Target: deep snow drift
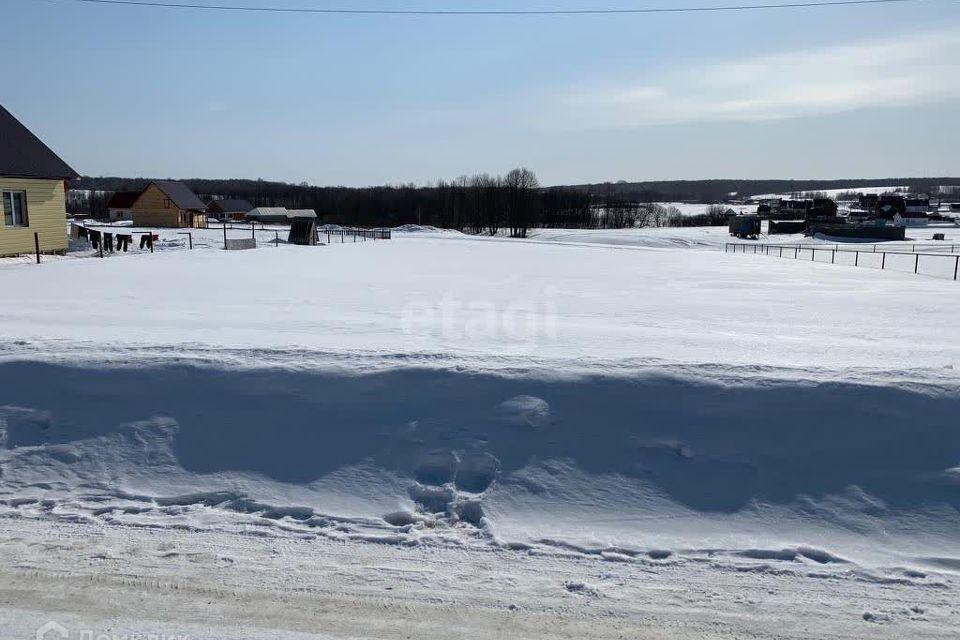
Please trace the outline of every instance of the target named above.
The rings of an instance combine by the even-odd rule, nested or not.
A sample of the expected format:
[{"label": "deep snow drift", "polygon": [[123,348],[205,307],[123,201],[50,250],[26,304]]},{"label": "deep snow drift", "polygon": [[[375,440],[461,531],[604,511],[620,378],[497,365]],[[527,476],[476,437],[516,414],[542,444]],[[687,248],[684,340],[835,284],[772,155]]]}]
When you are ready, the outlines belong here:
[{"label": "deep snow drift", "polygon": [[301,371],[226,371],[210,367],[168,366],[94,369],[32,363],[0,364],[0,434],[8,450],[0,455],[3,472],[0,492],[6,512],[118,523],[207,527],[272,526],[348,538],[415,542],[436,537],[467,545],[566,546],[588,553],[620,553],[629,557],[661,553],[736,555],[920,568],[948,568],[960,554],[956,458],[960,436],[955,424],[960,398],[944,393],[839,383],[726,385],[664,375],[547,379],[410,369],[355,376]]},{"label": "deep snow drift", "polygon": [[[627,585],[671,566],[693,582],[715,568],[719,594],[746,593],[723,581],[730,571],[774,589],[791,587],[826,601],[853,584],[866,604],[842,624],[889,623],[915,635],[944,633],[960,615],[956,608],[911,614],[919,593],[955,600],[960,570],[960,310],[952,303],[957,283],[892,272],[718,252],[686,231],[673,240],[658,232],[651,248],[471,238],[449,233],[398,234],[396,241],[314,248],[284,247],[234,253],[205,249],[1,269],[0,346],[0,521],[49,523],[65,536],[117,529],[215,541],[228,551],[249,535],[282,545],[305,540],[398,548],[446,576],[435,555],[459,550],[463,564],[496,562],[496,575],[529,607],[542,606],[536,580],[516,577],[549,558],[624,565],[617,578],[585,578],[551,564],[561,597],[603,601],[610,620],[630,616]],[[441,577],[418,580],[417,598],[479,602],[468,585],[447,597],[429,589]],[[159,571],[152,560],[128,553],[134,575]],[[13,523],[9,540],[30,539]],[[27,550],[13,542],[12,558]]]}]

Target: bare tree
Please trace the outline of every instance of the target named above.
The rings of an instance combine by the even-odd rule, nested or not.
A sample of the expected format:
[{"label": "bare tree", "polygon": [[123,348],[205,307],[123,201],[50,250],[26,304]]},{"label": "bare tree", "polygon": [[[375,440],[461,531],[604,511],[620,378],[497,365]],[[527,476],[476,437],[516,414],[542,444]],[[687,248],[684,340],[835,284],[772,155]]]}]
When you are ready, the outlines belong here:
[{"label": "bare tree", "polygon": [[505,189],[507,218],[511,233],[511,237],[520,238],[525,238],[530,227],[536,217],[539,203],[538,197],[540,188],[539,182],[534,172],[526,168],[521,167],[508,172],[503,181]]}]

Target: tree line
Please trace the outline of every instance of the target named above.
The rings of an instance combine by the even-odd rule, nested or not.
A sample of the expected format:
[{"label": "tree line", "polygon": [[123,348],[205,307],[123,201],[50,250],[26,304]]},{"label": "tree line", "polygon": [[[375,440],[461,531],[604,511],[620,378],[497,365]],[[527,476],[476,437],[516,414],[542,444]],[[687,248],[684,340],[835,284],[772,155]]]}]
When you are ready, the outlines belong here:
[{"label": "tree line", "polygon": [[[908,186],[912,192],[935,193],[940,185],[960,184],[960,178],[906,178],[859,180],[713,180],[628,183],[624,182],[568,186],[542,187],[533,171],[521,167],[500,175],[476,174],[422,186],[412,184],[363,187],[326,187],[270,181],[241,179],[189,179],[183,180],[201,199],[232,198],[248,200],[255,207],[281,206],[293,209],[315,209],[323,223],[367,227],[394,227],[413,223],[476,233],[504,233],[523,238],[529,229],[540,227],[593,229],[610,228],[726,225],[727,207],[720,205],[709,207],[703,215],[685,215],[665,202],[727,202],[758,193],[808,193],[824,189],[863,186]],[[140,191],[150,182],[146,178],[82,177],[71,182],[67,206],[69,213],[105,218],[110,197],[117,191]]]},{"label": "tree line", "polygon": [[[686,216],[664,202],[723,202],[735,200],[734,192],[743,195],[770,192],[801,193],[843,185],[848,187],[862,184],[908,186],[918,192],[935,192],[934,185],[960,183],[960,179],[952,178],[809,181],[759,180],[717,180],[629,183],[607,183],[592,185],[542,187],[533,171],[521,167],[500,175],[477,174],[421,186],[412,184],[362,187],[324,187],[259,180],[233,179],[189,179],[183,180],[200,198],[233,198],[249,200],[253,206],[283,206],[293,209],[314,209],[324,223],[368,227],[393,227],[412,223],[479,233],[507,233],[523,238],[529,229],[539,227],[595,229],[606,228],[726,225],[726,207],[717,206],[700,215]],[[72,182],[68,198],[68,212],[106,218],[109,199],[115,191],[141,191],[150,180],[113,177],[82,177]]]},{"label": "tree line", "polygon": [[960,177],[940,177],[918,178],[901,177],[895,178],[813,180],[751,179],[725,179],[680,181],[614,182],[574,185],[573,188],[601,197],[609,194],[640,202],[677,202],[720,203],[741,199],[760,194],[789,193],[800,194],[831,190],[864,187],[905,187],[912,193],[936,194],[942,185],[960,185]]},{"label": "tree line", "polygon": [[[521,166],[502,175],[476,174],[425,186],[407,185],[357,188],[316,186],[256,180],[219,180],[189,179],[184,181],[201,199],[232,198],[248,200],[255,207],[282,206],[293,209],[314,209],[323,223],[367,227],[391,227],[413,224],[491,234],[507,233],[515,237],[525,237],[529,229],[538,227],[595,229],[698,224],[725,224],[725,217],[683,217],[677,209],[648,201],[644,202],[613,193],[593,193],[574,187],[542,187],[535,173]],[[106,218],[109,198],[117,191],[139,191],[149,183],[148,179],[104,178],[83,177],[72,183],[68,198],[68,212]]]}]

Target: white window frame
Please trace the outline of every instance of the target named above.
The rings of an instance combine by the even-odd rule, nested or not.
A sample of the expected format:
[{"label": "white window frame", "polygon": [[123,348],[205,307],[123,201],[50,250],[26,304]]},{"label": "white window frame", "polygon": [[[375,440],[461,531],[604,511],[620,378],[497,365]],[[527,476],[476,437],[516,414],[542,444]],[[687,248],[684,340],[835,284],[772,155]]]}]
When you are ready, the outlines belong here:
[{"label": "white window frame", "polygon": [[[3,225],[6,227],[13,227],[24,228],[29,227],[29,211],[27,193],[25,190],[2,190],[2,201],[1,205],[3,210]],[[8,224],[6,206],[8,195],[10,199],[11,211],[11,223]],[[17,200],[13,197],[15,193],[21,196],[20,202],[23,206],[19,210],[16,205]]]}]

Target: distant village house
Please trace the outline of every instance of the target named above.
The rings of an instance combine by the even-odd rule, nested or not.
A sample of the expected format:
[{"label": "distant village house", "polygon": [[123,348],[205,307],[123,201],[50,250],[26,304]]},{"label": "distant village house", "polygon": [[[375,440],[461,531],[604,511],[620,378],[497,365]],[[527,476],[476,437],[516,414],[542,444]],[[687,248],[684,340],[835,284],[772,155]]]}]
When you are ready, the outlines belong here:
[{"label": "distant village house", "polygon": [[907,198],[904,202],[904,206],[903,210],[895,214],[894,221],[896,225],[913,227],[920,226],[926,226],[929,221],[929,217],[930,203],[929,198]]},{"label": "distant village house", "polygon": [[0,226],[0,257],[35,252],[35,233],[41,251],[47,253],[66,252],[67,245],[65,195],[67,182],[79,175],[2,106],[0,107],[0,197],[2,201],[3,217]]},{"label": "distant village house", "polygon": [[163,227],[201,228],[206,226],[207,206],[182,182],[157,180],[149,183],[136,199],[131,208],[134,226]]},{"label": "distant village house", "polygon": [[207,213],[211,216],[221,220],[231,220],[240,221],[244,220],[246,215],[254,209],[253,205],[249,201],[240,199],[230,199],[216,200],[210,202],[207,208]]},{"label": "distant village house", "polygon": [[118,192],[113,194],[107,206],[109,219],[111,221],[115,221],[132,220],[132,209],[133,205],[139,196],[141,192]]}]

